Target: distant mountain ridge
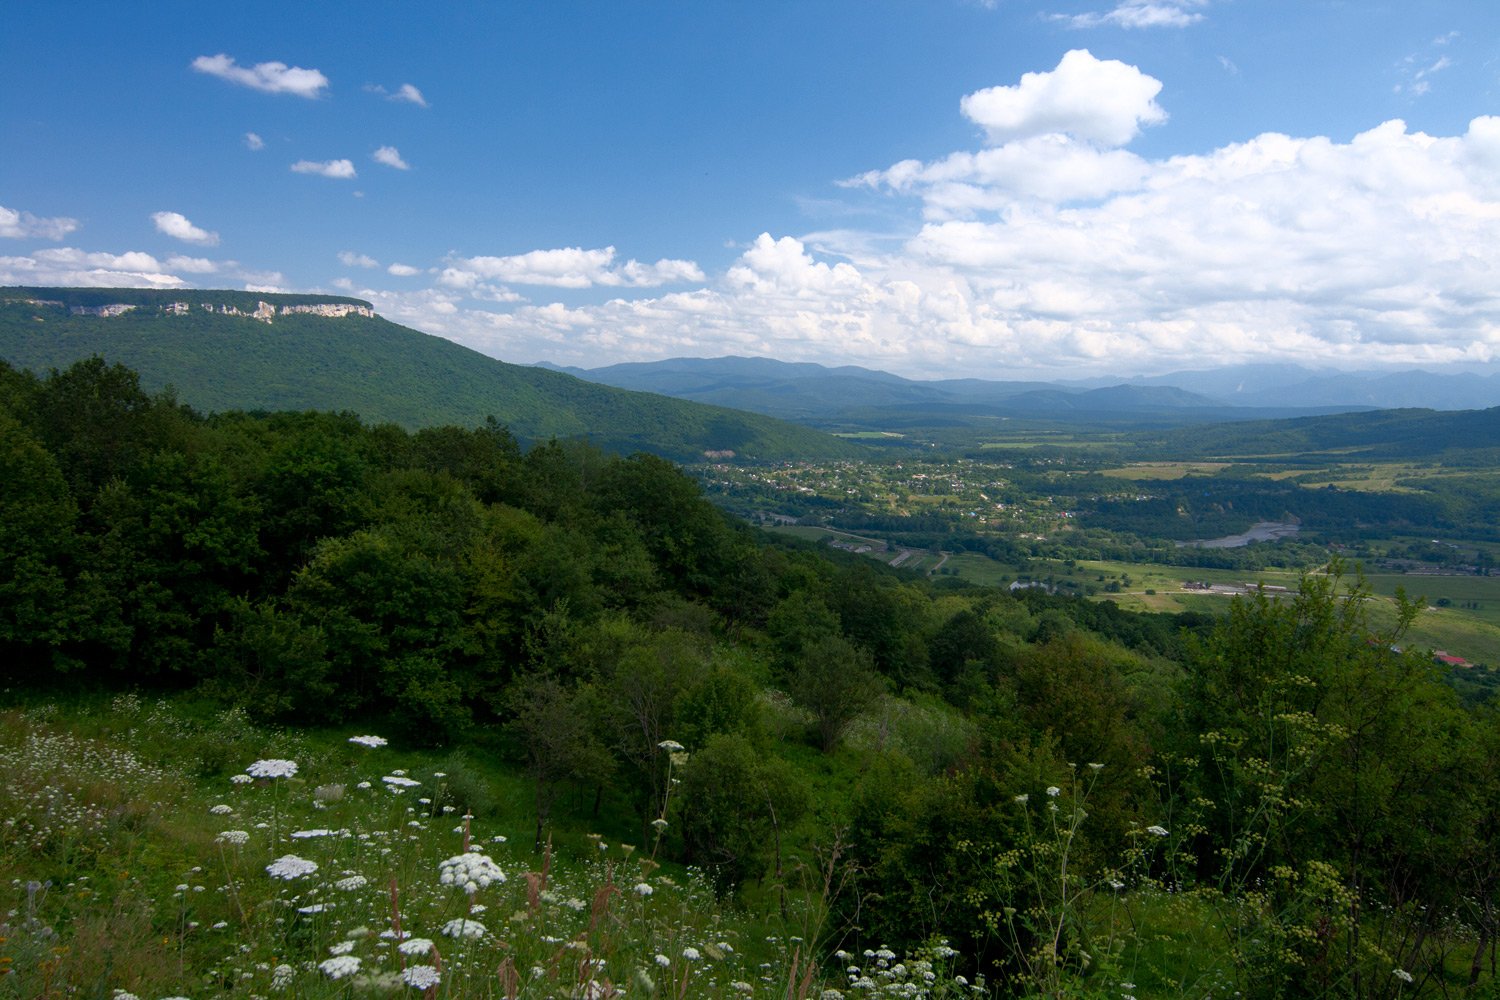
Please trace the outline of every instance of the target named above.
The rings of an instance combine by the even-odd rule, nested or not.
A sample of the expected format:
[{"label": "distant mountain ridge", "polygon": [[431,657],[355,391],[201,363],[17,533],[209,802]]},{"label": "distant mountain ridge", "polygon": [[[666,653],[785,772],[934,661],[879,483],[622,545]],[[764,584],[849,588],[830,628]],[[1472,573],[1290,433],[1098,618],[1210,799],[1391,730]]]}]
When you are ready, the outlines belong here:
[{"label": "distant mountain ridge", "polygon": [[968,379],[916,380],[856,366],[835,367],[733,356],[713,359],[683,358],[566,371],[604,384],[747,409],[788,419],[829,423],[868,420],[883,412],[905,412],[915,407],[1009,417],[1197,416],[1204,420],[1239,420],[1390,408],[1481,409],[1500,404],[1500,375],[1440,375],[1424,372],[1374,374],[1320,371],[1293,365],[1245,365],[1205,371],[1185,371],[1162,376],[1049,382]]},{"label": "distant mountain ridge", "polygon": [[476,427],[492,416],[524,441],[584,437],[615,451],[649,451],[683,461],[702,460],[706,454],[773,460],[801,457],[848,457],[861,453],[858,446],[815,430],[762,415],[608,387],[560,373],[501,362],[452,342],[403,327],[376,316],[369,302],[349,297],[207,290],[16,288],[0,288],[0,360],[42,373],[96,355],[134,368],[150,391],[172,385],[181,400],[201,410],[349,410],[371,423],[390,422],[410,428],[448,424]]}]

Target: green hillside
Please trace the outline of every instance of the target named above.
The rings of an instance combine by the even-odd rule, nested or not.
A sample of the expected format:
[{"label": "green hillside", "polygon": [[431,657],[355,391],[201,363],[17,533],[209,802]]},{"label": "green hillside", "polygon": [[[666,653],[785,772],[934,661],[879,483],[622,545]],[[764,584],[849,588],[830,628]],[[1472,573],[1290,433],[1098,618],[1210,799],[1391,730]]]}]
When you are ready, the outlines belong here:
[{"label": "green hillside", "polygon": [[[610,450],[645,450],[682,460],[700,458],[705,451],[732,451],[744,459],[854,455],[858,447],[825,434],[768,417],[585,382],[566,374],[503,363],[449,341],[358,312],[336,317],[282,312],[287,307],[339,306],[367,310],[370,304],[347,297],[195,290],[0,288],[0,359],[41,373],[96,354],[138,370],[147,389],[172,386],[181,400],[201,410],[349,410],[370,422],[391,422],[409,428],[445,425],[477,426],[492,415],[522,440],[585,437]],[[135,307],[110,317],[79,312],[116,304]],[[264,304],[277,311],[269,323],[248,315]]]}]

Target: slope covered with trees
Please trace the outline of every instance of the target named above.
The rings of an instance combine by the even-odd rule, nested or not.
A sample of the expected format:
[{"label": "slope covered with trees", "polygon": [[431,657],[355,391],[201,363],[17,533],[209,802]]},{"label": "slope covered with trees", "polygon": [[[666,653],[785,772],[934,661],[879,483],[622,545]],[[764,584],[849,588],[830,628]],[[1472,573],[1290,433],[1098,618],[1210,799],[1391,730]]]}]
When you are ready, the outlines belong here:
[{"label": "slope covered with trees", "polygon": [[[1045,595],[943,587],[805,548],[775,546],[721,515],[673,465],[647,454],[612,458],[585,444],[520,446],[501,427],[405,429],[324,413],[198,415],[97,359],[42,378],[0,367],[0,658],[12,691],[114,688],[195,692],[267,726],[346,727],[504,762],[527,788],[528,839],[542,847],[565,813],[653,856],[698,867],[722,898],[799,926],[798,955],[833,964],[836,949],[862,954],[873,978],[883,947],[946,956],[998,995],[1483,996],[1492,986],[1500,884],[1500,729],[1492,709],[1465,710],[1420,652],[1398,650],[1413,608],[1383,632],[1371,627],[1360,587],[1333,574],[1308,577],[1296,596],[1239,599],[1226,619],[1133,615]],[[28,838],[0,847],[0,883],[45,877],[114,885],[116,862],[66,839]],[[821,981],[794,957],[791,974],[746,984],[753,996],[808,996],[816,984],[877,996],[841,973]],[[316,967],[329,942],[310,923],[277,939],[278,955]],[[145,939],[189,940],[181,907],[147,914]],[[85,938],[90,903],[81,895],[59,919],[62,947]],[[10,821],[29,824],[43,806],[13,785],[0,791]],[[196,766],[220,783],[245,763],[206,753]],[[229,894],[192,905],[237,920]],[[0,728],[36,735],[31,715]],[[486,982],[510,983],[498,954]],[[275,832],[269,851],[295,845]],[[608,911],[612,883],[593,906]]]},{"label": "slope covered with trees", "polygon": [[[334,410],[355,412],[371,423],[391,422],[409,429],[447,425],[474,427],[493,417],[523,441],[584,437],[611,451],[646,450],[683,460],[700,459],[704,452],[731,452],[754,459],[854,455],[858,447],[823,433],[756,414],[605,387],[556,372],[502,363],[442,338],[426,335],[371,315],[326,316],[304,313],[277,315],[268,324],[249,315],[263,302],[275,307],[327,304],[368,307],[369,303],[343,297],[214,291],[26,288],[0,290],[0,358],[40,374],[94,356],[131,366],[151,392],[171,385],[180,399],[201,410]],[[73,314],[73,308],[96,309],[113,304],[136,307],[116,316]],[[162,312],[180,301],[185,312]]]}]

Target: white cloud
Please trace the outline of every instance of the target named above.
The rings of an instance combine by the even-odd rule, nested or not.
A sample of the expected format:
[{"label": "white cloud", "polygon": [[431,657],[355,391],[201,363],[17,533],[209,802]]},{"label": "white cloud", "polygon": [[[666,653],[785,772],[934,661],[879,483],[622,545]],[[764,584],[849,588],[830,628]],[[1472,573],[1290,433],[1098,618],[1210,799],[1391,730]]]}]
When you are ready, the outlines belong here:
[{"label": "white cloud", "polygon": [[1196,9],[1206,5],[1207,0],[1123,0],[1110,10],[1073,15],[1054,15],[1054,19],[1078,29],[1093,28],[1107,25],[1131,29],[1165,27],[1185,27],[1200,21],[1204,18]]},{"label": "white cloud", "polygon": [[336,179],[352,179],[358,175],[351,161],[347,159],[316,161],[301,160],[291,165],[290,169],[294,172],[320,175],[324,177]]},{"label": "white cloud", "polygon": [[258,134],[254,132],[247,132],[244,136],[244,142],[247,148],[252,151],[257,151],[261,150],[265,147],[265,143],[262,137]]},{"label": "white cloud", "polygon": [[217,246],[221,239],[217,233],[207,231],[195,225],[179,212],[159,211],[151,215],[157,231],[176,239],[195,245],[208,246]]},{"label": "white cloud", "polygon": [[380,266],[378,261],[370,256],[352,251],[346,250],[339,252],[337,256],[339,261],[346,266],[372,269]]},{"label": "white cloud", "polygon": [[401,156],[397,148],[393,146],[381,146],[372,155],[373,160],[384,165],[401,170],[409,170],[410,166]]},{"label": "white cloud", "polygon": [[221,53],[213,56],[199,56],[191,63],[191,68],[241,86],[269,93],[286,93],[310,99],[320,97],[329,85],[328,79],[319,70],[294,67],[275,61],[261,63],[249,68],[238,66],[235,59],[225,54]]},{"label": "white cloud", "polygon": [[218,272],[219,266],[215,261],[203,258],[194,258],[181,255],[173,255],[165,260],[165,270],[197,274],[211,274]]},{"label": "white cloud", "polygon": [[1018,85],[992,87],[965,96],[961,102],[961,113],[985,129],[991,141],[996,143],[1060,132],[1103,146],[1122,146],[1138,134],[1141,126],[1163,123],[1168,115],[1155,101],[1163,83],[1131,66],[1115,60],[1098,60],[1086,49],[1067,52],[1052,72],[1025,73]]},{"label": "white cloud", "polygon": [[[1268,133],[1202,153],[1152,160],[1059,140],[1007,143],[997,165],[970,153],[873,172],[881,189],[913,202],[928,221],[902,239],[834,231],[810,240],[762,233],[719,278],[695,290],[572,306],[557,302],[473,309],[469,287],[485,278],[467,261],[449,262],[441,315],[415,298],[402,299],[404,321],[509,360],[590,364],[686,355],[761,354],[792,360],[869,364],[915,374],[1119,374],[1173,370],[1195,357],[1220,362],[1292,360],[1321,365],[1427,365],[1500,362],[1500,240],[1500,117],[1481,117],[1459,136],[1431,136],[1390,121],[1345,141]],[[508,281],[545,272],[553,285],[598,272],[608,259],[603,250],[490,259],[489,276]],[[1074,157],[1108,182],[1046,185],[1037,179]],[[960,205],[951,190],[960,181],[974,196]]]},{"label": "white cloud", "polygon": [[26,211],[10,209],[0,204],[0,237],[15,238],[39,238],[51,240],[59,240],[79,228],[80,223],[75,219],[64,217],[43,218]]},{"label": "white cloud", "polygon": [[408,103],[424,108],[430,106],[421,91],[415,86],[409,83],[404,83],[394,92],[388,91],[384,86],[377,84],[366,84],[363,89],[367,92],[383,96],[386,100],[395,102]]},{"label": "white cloud", "polygon": [[421,269],[413,266],[401,263],[393,263],[386,269],[389,274],[399,277],[410,277],[422,273]]},{"label": "white cloud", "polygon": [[390,100],[409,103],[425,108],[430,106],[418,88],[409,83],[403,83],[394,94],[390,95]]},{"label": "white cloud", "polygon": [[118,254],[84,251],[76,248],[64,247],[36,251],[26,256],[0,257],[0,284],[55,285],[74,287],[152,287],[169,288],[182,287],[188,283],[170,272],[151,254],[135,251]]},{"label": "white cloud", "polygon": [[463,287],[483,279],[504,282],[580,289],[594,286],[631,287],[651,287],[672,283],[703,281],[705,275],[692,261],[664,259],[647,265],[631,259],[617,266],[615,248],[585,249],[575,247],[534,251],[513,256],[481,256],[452,260],[442,274],[440,282],[450,287]]}]

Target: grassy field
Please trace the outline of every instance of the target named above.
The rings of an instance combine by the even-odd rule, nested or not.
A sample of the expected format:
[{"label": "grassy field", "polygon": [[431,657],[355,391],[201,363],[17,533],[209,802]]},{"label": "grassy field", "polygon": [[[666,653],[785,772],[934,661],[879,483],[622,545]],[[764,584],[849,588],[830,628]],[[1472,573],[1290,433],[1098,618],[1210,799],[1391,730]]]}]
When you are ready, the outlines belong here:
[{"label": "grassy field", "polygon": [[1182,479],[1187,476],[1208,476],[1213,475],[1230,466],[1228,462],[1140,462],[1113,469],[1103,470],[1101,474],[1110,477],[1138,481],[1153,480],[1157,481]]}]

